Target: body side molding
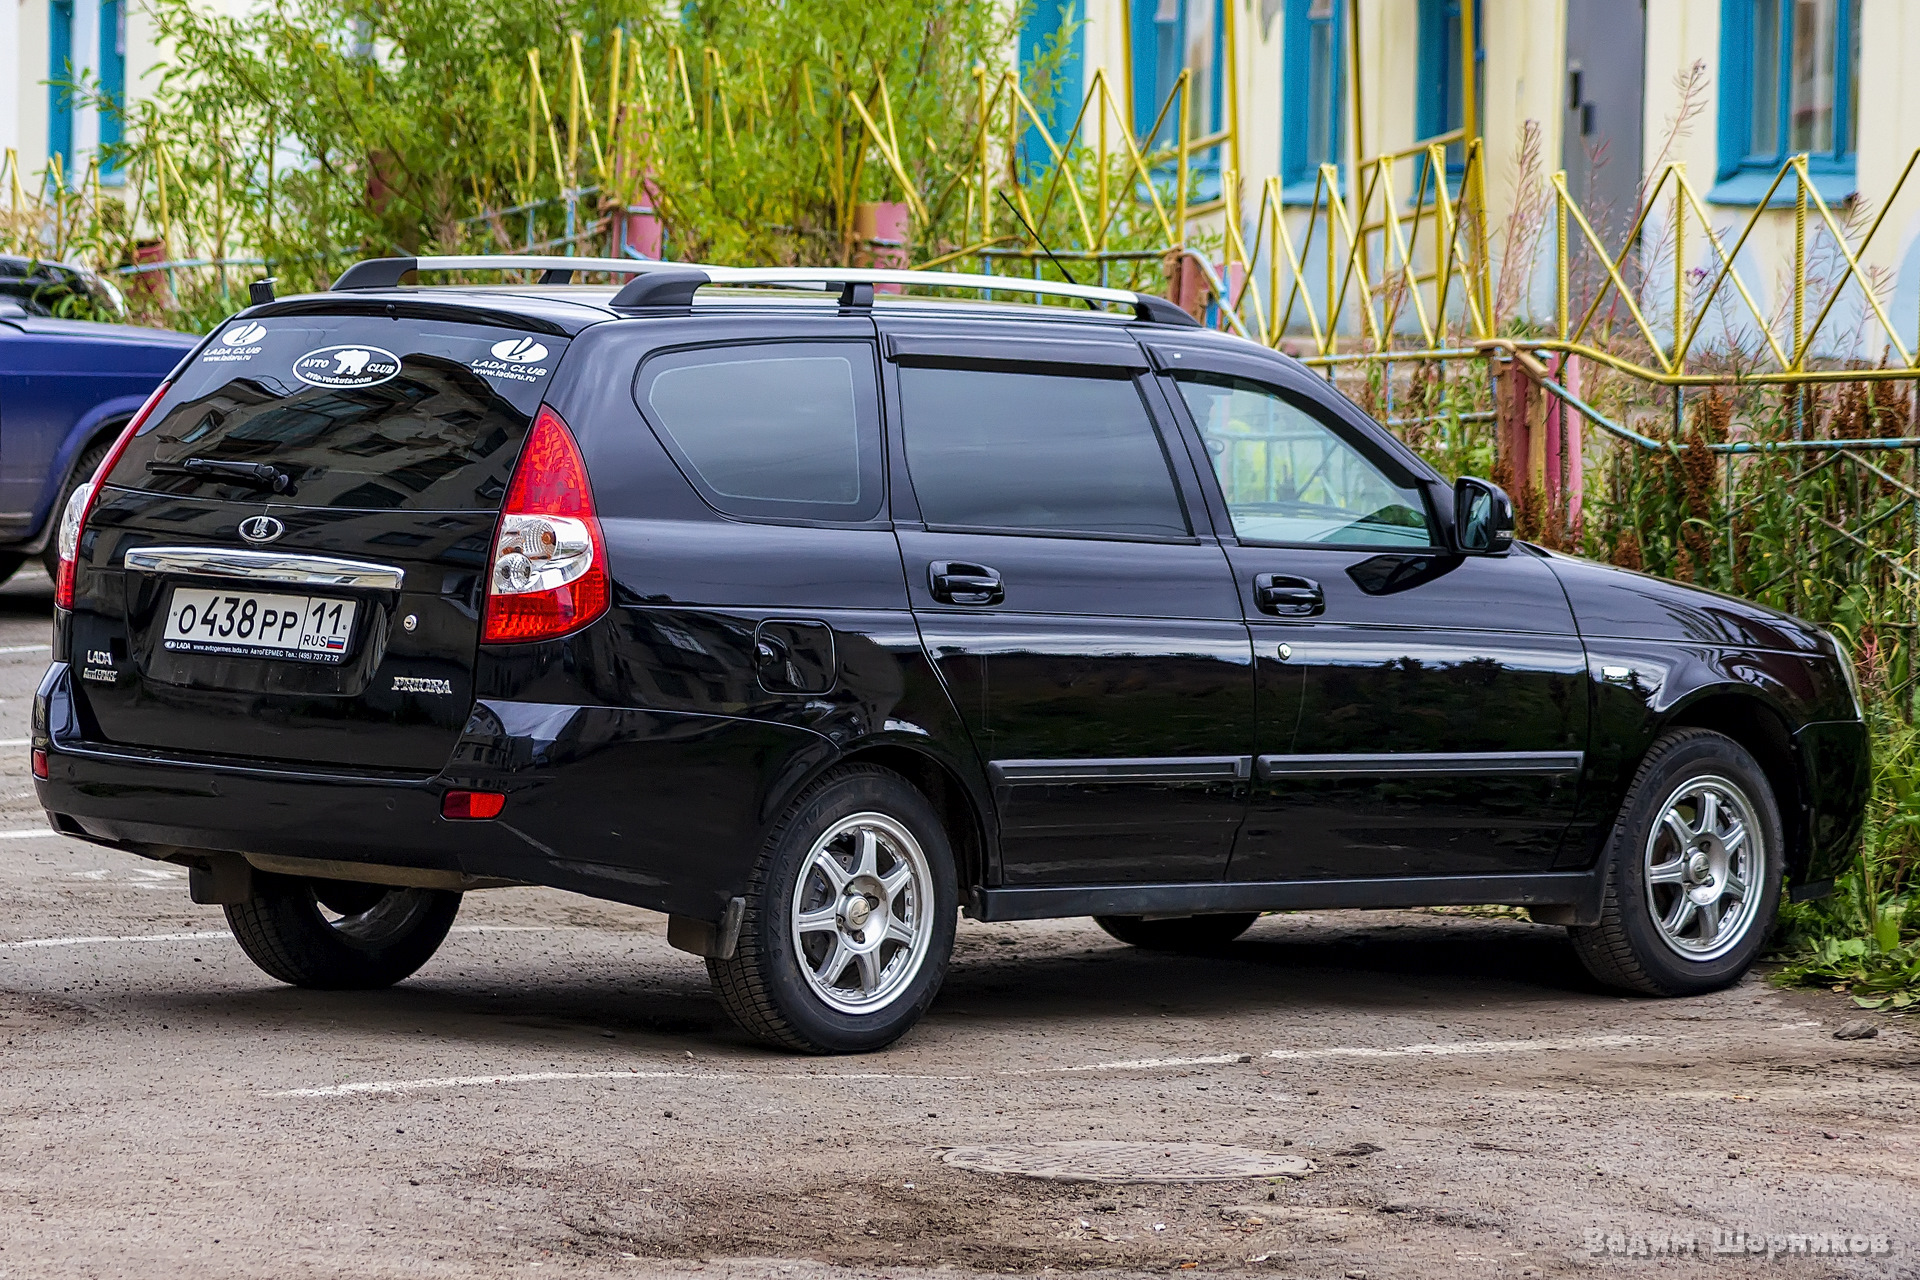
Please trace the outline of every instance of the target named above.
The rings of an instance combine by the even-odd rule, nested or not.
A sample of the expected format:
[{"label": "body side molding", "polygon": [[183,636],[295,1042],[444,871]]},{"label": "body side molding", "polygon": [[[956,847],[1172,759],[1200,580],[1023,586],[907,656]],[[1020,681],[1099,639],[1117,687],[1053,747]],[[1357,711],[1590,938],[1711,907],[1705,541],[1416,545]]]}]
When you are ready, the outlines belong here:
[{"label": "body side molding", "polygon": [[1584,751],[1561,752],[1504,752],[1263,755],[1257,759],[1257,773],[1262,780],[1288,776],[1339,776],[1356,777],[1413,774],[1438,775],[1517,774],[1577,774],[1583,766]]},{"label": "body side molding", "polygon": [[1221,881],[1193,883],[974,889],[967,914],[987,922],[1097,915],[1178,915],[1272,910],[1396,908],[1420,906],[1497,904],[1571,908],[1555,914],[1554,923],[1591,923],[1598,920],[1605,875],[1598,868],[1578,871],[1515,875],[1414,877],[1258,882]]},{"label": "body side molding", "polygon": [[1041,785],[1060,783],[1202,781],[1235,781],[1248,779],[1253,758],[1246,756],[1126,758],[1066,760],[1040,759],[990,761],[988,768],[994,786]]}]

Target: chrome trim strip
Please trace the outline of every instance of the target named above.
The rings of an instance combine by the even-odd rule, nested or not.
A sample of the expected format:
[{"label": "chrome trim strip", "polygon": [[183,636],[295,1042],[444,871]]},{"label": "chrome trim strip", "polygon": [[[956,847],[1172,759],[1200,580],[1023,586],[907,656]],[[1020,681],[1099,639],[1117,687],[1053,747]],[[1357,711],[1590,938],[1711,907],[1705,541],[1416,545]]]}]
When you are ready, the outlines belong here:
[{"label": "chrome trim strip", "polygon": [[1462,776],[1514,774],[1568,774],[1580,772],[1585,753],[1577,752],[1504,752],[1268,755],[1257,759],[1258,776],[1264,780],[1285,776],[1333,776],[1356,777],[1396,775],[1429,775]]},{"label": "chrome trim strip", "polygon": [[125,568],[149,573],[193,575],[312,586],[356,587],[398,590],[405,579],[402,567],[332,557],[218,547],[140,547],[125,552]]},{"label": "chrome trim strip", "polygon": [[990,762],[989,772],[995,785],[1042,785],[1062,783],[1236,781],[1248,778],[1253,760],[1246,756],[1130,758],[1070,760],[1007,760]]}]

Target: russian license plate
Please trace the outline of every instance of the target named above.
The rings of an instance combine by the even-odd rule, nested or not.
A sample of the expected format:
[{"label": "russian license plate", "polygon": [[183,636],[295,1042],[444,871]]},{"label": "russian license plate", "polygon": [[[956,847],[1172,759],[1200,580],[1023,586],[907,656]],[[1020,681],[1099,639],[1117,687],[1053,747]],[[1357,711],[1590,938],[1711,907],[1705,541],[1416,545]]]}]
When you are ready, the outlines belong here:
[{"label": "russian license plate", "polygon": [[345,661],[358,604],[354,601],[315,596],[176,588],[169,604],[162,644],[165,650],[336,664]]}]

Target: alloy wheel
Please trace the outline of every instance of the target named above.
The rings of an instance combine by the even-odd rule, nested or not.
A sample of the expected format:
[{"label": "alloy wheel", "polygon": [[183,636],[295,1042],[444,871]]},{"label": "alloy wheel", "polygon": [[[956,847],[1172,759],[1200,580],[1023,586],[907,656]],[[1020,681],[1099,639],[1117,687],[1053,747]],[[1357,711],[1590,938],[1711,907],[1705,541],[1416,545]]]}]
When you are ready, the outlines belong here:
[{"label": "alloy wheel", "polygon": [[803,862],[790,906],[793,941],[800,966],[813,993],[830,1007],[847,1014],[870,1014],[886,1007],[908,988],[925,961],[932,935],[933,879],[925,851],[906,827],[886,814],[865,811],[834,822],[814,843]]},{"label": "alloy wheel", "polygon": [[1746,793],[1730,779],[1715,775],[1690,778],[1674,789],[1661,807],[1645,846],[1645,880],[1650,913],[1663,943],[1686,960],[1707,961],[1728,953],[1744,939],[1758,914],[1766,884],[1767,853],[1762,826]]}]

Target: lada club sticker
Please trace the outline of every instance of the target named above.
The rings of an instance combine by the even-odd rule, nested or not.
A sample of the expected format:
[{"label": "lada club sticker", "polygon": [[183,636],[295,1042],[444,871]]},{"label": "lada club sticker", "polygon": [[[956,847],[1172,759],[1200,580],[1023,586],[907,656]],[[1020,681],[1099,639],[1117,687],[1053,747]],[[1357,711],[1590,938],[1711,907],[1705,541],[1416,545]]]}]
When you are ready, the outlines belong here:
[{"label": "lada club sticker", "polygon": [[491,345],[489,357],[474,361],[471,366],[477,372],[488,377],[533,384],[551,373],[551,368],[543,363],[550,354],[547,346],[528,336],[500,341]]}]

